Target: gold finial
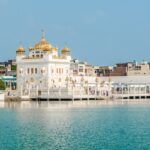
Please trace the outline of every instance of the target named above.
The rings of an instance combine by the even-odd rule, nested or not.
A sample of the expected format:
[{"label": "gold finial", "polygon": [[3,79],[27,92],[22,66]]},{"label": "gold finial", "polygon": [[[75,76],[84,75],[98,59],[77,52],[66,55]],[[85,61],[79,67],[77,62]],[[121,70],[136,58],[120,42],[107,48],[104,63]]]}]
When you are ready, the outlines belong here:
[{"label": "gold finial", "polygon": [[23,45],[21,41],[19,43],[20,47],[23,47]]},{"label": "gold finial", "polygon": [[59,48],[59,46],[57,44],[55,48],[58,50]]},{"label": "gold finial", "polygon": [[17,52],[25,52],[24,46],[23,48],[21,41],[20,43],[19,41],[20,44],[19,49],[18,47]]},{"label": "gold finial", "polygon": [[42,28],[41,33],[42,31],[42,39],[45,39],[45,32]]},{"label": "gold finial", "polygon": [[65,43],[65,48],[69,47],[68,46],[68,43],[66,41]]},{"label": "gold finial", "polygon": [[63,48],[61,52],[63,52],[61,53],[66,55],[67,53],[67,56],[70,52],[70,50],[67,46],[67,43],[65,43],[65,47]]}]

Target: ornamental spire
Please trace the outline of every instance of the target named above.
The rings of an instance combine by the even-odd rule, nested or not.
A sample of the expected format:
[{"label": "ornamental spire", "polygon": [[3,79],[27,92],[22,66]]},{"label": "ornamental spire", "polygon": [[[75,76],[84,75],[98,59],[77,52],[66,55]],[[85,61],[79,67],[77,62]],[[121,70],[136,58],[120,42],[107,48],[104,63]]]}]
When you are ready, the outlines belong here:
[{"label": "ornamental spire", "polygon": [[69,47],[68,46],[68,43],[66,41],[65,43],[65,48]]},{"label": "ornamental spire", "polygon": [[45,32],[42,28],[41,33],[42,31],[42,39],[45,39]]}]

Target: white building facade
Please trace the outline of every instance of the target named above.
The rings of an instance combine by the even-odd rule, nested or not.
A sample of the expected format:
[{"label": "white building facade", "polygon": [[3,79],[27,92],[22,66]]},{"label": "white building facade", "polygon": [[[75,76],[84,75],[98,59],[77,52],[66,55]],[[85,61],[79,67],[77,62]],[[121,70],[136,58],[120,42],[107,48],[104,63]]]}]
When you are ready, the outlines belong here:
[{"label": "white building facade", "polygon": [[42,36],[42,38],[40,42],[34,45],[36,46],[29,48],[29,54],[25,56],[25,50],[23,47],[19,47],[16,52],[17,70],[17,88],[18,94],[21,98],[25,97],[33,99],[37,98],[50,99],[71,99],[78,98],[76,99],[85,98],[99,98],[101,93],[100,88],[100,80],[95,77],[85,76],[75,76],[73,75],[73,71],[71,68],[71,61],[72,59],[70,53],[70,49],[66,47],[65,48],[61,50],[61,55],[58,54],[58,48],[53,46],[49,43],[46,40],[44,36]]}]

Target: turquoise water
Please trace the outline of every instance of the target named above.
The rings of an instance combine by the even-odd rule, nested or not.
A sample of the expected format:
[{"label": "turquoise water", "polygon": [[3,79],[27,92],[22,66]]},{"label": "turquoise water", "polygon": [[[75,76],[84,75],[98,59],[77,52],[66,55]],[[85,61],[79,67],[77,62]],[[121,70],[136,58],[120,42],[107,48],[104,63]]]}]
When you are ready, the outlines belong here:
[{"label": "turquoise water", "polygon": [[0,150],[150,150],[150,104],[115,104],[107,105],[96,104],[91,107],[89,105],[82,107],[77,104],[75,108],[65,102],[65,104],[62,108],[60,103],[57,108],[57,104],[48,104],[44,102],[40,103],[35,102],[27,105],[25,104],[6,104],[0,108]]}]

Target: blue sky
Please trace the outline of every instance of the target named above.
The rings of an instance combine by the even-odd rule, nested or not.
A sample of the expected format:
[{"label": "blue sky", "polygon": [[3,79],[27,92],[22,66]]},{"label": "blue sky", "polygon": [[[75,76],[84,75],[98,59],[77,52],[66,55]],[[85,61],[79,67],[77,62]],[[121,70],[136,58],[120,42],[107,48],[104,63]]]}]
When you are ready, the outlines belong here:
[{"label": "blue sky", "polygon": [[139,61],[146,60],[150,61],[150,1],[148,0],[77,0],[8,0],[0,0],[0,61],[15,58],[15,52],[20,42],[23,44],[26,49],[39,41],[41,37],[41,30],[44,29],[46,33],[46,39],[52,44],[57,46],[61,49],[63,48],[66,42],[71,49],[73,57],[90,63],[94,65],[110,65],[115,63],[135,60]]}]

